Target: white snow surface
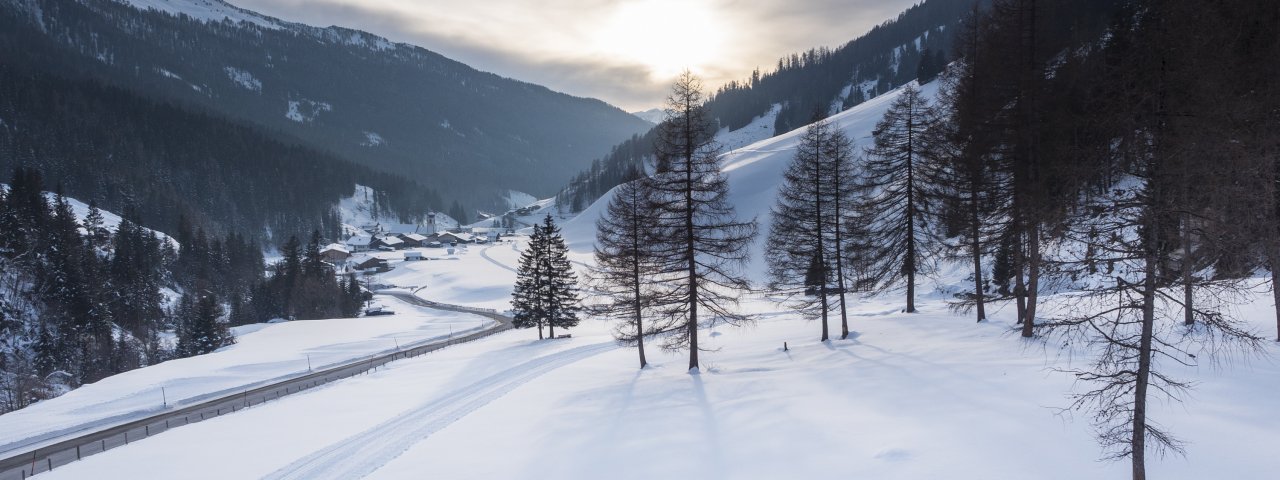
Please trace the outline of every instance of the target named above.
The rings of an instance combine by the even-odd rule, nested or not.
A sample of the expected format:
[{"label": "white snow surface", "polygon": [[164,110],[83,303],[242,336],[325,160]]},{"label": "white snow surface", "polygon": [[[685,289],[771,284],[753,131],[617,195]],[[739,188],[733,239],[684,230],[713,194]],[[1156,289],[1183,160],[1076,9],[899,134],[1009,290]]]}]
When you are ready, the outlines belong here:
[{"label": "white snow surface", "polygon": [[[95,383],[82,386],[64,395],[0,416],[0,452],[42,441],[54,435],[69,433],[85,427],[109,425],[236,391],[307,373],[309,364],[316,369],[410,345],[482,328],[492,321],[470,314],[446,312],[414,306],[390,297],[376,297],[375,301],[394,311],[395,315],[362,318],[298,321],[240,328],[237,343],[210,354],[174,360],[112,376]],[[168,408],[163,405],[163,398],[167,398]]]},{"label": "white snow surface", "polygon": [[261,92],[262,88],[262,83],[251,73],[245,70],[229,66],[223,68],[229,79],[230,79],[239,86],[250,91]]},{"label": "white snow surface", "polygon": [[647,110],[641,111],[631,112],[632,115],[652,124],[656,125],[660,123],[665,119],[666,113],[664,109],[660,108],[652,108]]},{"label": "white snow surface", "polygon": [[715,138],[726,151],[736,150],[745,146],[773,137],[777,115],[781,112],[782,104],[774,104],[767,112],[754,118],[749,124],[736,130],[729,131],[727,127],[718,131]]},{"label": "white snow surface", "polygon": [[533,204],[539,201],[538,198],[530,194],[514,190],[509,190],[506,197],[509,208],[519,208]]},{"label": "white snow surface", "polygon": [[360,144],[361,146],[372,147],[382,146],[388,142],[378,133],[369,131],[364,131],[363,134],[366,140]]},{"label": "white snow surface", "polygon": [[[760,315],[756,326],[704,328],[701,373],[687,373],[687,353],[665,353],[648,343],[649,368],[638,370],[635,349],[613,345],[608,322],[586,318],[569,339],[539,342],[532,330],[513,331],[392,364],[376,373],[347,380],[146,439],[54,470],[48,478],[371,478],[647,479],[686,476],[693,478],[1041,479],[1122,478],[1130,471],[1126,462],[1101,462],[1087,415],[1060,414],[1074,386],[1072,376],[1057,370],[1088,359],[1058,352],[1057,346],[1023,342],[1014,332],[1012,306],[993,303],[986,324],[949,311],[943,300],[954,273],[923,281],[916,314],[902,314],[900,293],[852,301],[849,339],[818,342],[819,327],[763,298],[748,296],[741,309]],[[1153,479],[1271,478],[1280,465],[1272,447],[1280,442],[1280,419],[1272,414],[1280,391],[1279,345],[1268,342],[1264,358],[1234,359],[1230,364],[1161,368],[1197,383],[1188,404],[1151,403],[1152,417],[1188,443],[1188,458],[1149,456],[1147,469]],[[448,256],[443,249],[424,249],[426,259],[377,276],[379,283],[423,288],[418,294],[431,300],[507,309],[519,250],[528,239],[518,236],[510,243],[466,248]],[[792,132],[736,150],[723,158],[732,202],[742,217],[757,217],[767,231],[767,211],[799,133]],[[832,118],[861,145],[896,94],[889,93]],[[595,222],[610,194],[563,226],[575,263],[589,261]],[[1239,312],[1258,330],[1275,328],[1269,293],[1259,290]],[[747,268],[753,278],[762,279],[762,261]]]},{"label": "white snow surface", "polygon": [[[320,113],[331,111],[333,107],[328,103],[303,99],[301,100],[291,100],[287,102],[287,107],[285,117],[293,121],[300,123],[306,123],[314,121]],[[368,139],[372,142],[372,136]],[[380,141],[381,137],[376,137]]]},{"label": "white snow surface", "polygon": [[283,27],[283,22],[254,12],[239,8],[219,0],[115,0],[142,10],[150,9],[175,15],[185,15],[194,19],[206,22],[222,22],[226,20],[233,22],[247,22],[264,28],[277,29]]}]

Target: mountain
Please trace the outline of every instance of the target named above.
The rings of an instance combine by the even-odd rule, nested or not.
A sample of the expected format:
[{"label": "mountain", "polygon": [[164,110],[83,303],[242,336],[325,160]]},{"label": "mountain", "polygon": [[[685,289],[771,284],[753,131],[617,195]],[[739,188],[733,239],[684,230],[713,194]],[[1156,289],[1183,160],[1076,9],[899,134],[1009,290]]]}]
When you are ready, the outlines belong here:
[{"label": "mountain", "polygon": [[[441,205],[441,200],[429,189],[399,177],[354,164],[323,151],[305,147],[296,140],[168,103],[154,101],[133,92],[90,79],[67,79],[36,68],[26,57],[45,55],[46,51],[16,49],[12,43],[0,43],[0,57],[15,60],[0,63],[0,171],[6,176],[18,166],[39,169],[49,187],[59,186],[69,195],[130,216],[133,221],[159,231],[172,232],[183,218],[213,232],[236,232],[277,243],[293,235],[305,236],[317,227],[328,236],[337,235],[339,222],[332,208],[340,199],[353,193],[357,182],[382,192],[386,209],[409,218]],[[12,18],[0,10],[0,29],[8,33]],[[17,36],[32,33],[15,25]],[[41,58],[57,59],[56,53]]]},{"label": "mountain", "polygon": [[423,48],[394,42],[365,32],[336,27],[318,28],[272,18],[213,0],[0,0],[0,10],[10,13],[0,41],[28,54],[21,59],[64,77],[89,78],[159,101],[204,110],[286,136],[292,141],[383,171],[411,178],[471,207],[503,206],[503,196],[510,187],[545,196],[616,143],[651,127],[645,121],[600,101],[557,93],[544,87],[482,72]]},{"label": "mountain", "polygon": [[661,108],[654,108],[642,111],[632,112],[633,115],[642,119],[654,125],[659,124],[664,118],[665,114],[665,110]]},{"label": "mountain", "polygon": [[[747,80],[731,82],[717,89],[707,103],[707,110],[719,125],[718,139],[728,150],[785,133],[810,123],[816,115],[824,117],[846,110],[916,79],[922,71],[927,74],[941,70],[952,47],[952,34],[967,13],[990,3],[986,0],[925,0],[837,49],[818,48],[781,57],[772,72],[754,71]],[[562,201],[577,211],[623,180],[627,171],[652,156],[652,132],[625,140],[576,176],[559,194]]]}]

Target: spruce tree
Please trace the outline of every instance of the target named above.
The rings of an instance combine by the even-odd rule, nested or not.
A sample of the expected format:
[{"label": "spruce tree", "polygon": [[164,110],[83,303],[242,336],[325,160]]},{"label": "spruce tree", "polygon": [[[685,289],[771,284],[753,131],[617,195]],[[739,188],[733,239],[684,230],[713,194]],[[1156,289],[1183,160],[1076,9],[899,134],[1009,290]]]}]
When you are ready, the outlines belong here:
[{"label": "spruce tree", "polygon": [[184,324],[179,336],[178,351],[180,356],[192,356],[210,353],[224,346],[234,344],[234,339],[226,325],[219,321],[223,311],[221,306],[213,295],[201,295],[193,302],[185,298],[186,305],[184,309],[188,313],[188,317],[180,319]]},{"label": "spruce tree", "polygon": [[[567,256],[568,250],[550,214],[548,214],[542,225],[536,225],[529,242],[521,256],[520,264],[517,269],[517,282],[513,291],[513,325],[517,328],[538,327],[539,339],[555,338],[554,327],[569,328],[579,324],[577,314],[580,310],[577,280]],[[544,338],[542,331],[544,324],[548,329],[548,336]]]},{"label": "spruce tree", "polygon": [[653,212],[653,256],[657,263],[659,286],[664,289],[655,332],[665,332],[663,348],[689,351],[689,370],[696,372],[698,367],[698,328],[721,321],[732,324],[748,323],[751,318],[735,310],[740,292],[750,289],[750,283],[739,271],[749,258],[748,247],[756,233],[755,220],[740,221],[727,201],[728,183],[718,167],[720,148],[714,137],[715,130],[706,113],[701,81],[687,70],[675,82],[668,100],[667,117],[659,127],[655,142],[656,166],[652,182],[651,208]]}]

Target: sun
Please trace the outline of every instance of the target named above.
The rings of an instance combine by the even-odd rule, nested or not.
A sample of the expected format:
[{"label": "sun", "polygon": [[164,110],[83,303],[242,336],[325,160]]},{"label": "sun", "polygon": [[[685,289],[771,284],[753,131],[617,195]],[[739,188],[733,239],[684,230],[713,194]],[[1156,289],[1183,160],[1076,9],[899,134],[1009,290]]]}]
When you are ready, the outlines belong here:
[{"label": "sun", "polygon": [[687,69],[697,72],[720,55],[723,49],[725,31],[721,19],[709,2],[701,0],[639,0],[620,3],[598,32],[594,45],[602,54],[616,59],[646,66],[654,80],[666,80]]}]

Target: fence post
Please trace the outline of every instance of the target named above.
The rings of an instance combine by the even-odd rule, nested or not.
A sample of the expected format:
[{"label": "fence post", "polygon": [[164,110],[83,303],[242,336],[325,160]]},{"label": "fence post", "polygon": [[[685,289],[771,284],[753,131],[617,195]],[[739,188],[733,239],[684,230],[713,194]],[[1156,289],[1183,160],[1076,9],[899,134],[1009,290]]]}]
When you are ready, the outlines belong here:
[{"label": "fence post", "polygon": [[47,464],[47,468],[50,472],[52,469],[51,457],[46,457]]},{"label": "fence post", "polygon": [[128,433],[127,429],[124,433],[124,440],[126,445],[128,445],[129,441],[128,437]]},{"label": "fence post", "polygon": [[76,446],[77,460],[81,460],[81,446],[79,445]]},{"label": "fence post", "polygon": [[145,437],[149,437],[149,425],[144,425],[144,435]]}]

